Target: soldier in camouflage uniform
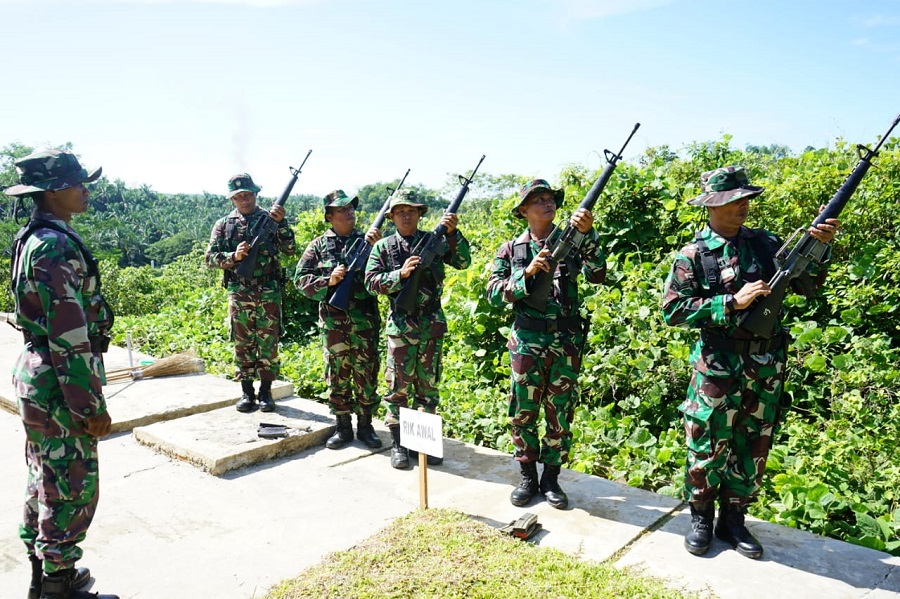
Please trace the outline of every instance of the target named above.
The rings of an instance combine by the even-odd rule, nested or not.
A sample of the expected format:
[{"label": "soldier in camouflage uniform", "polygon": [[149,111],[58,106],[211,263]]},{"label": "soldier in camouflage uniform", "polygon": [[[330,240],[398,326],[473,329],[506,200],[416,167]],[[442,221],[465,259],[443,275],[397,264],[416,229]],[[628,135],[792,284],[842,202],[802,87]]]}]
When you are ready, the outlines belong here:
[{"label": "soldier in camouflage uniform", "polygon": [[102,353],[106,351],[114,316],[100,293],[100,279],[96,261],[69,224],[74,214],[87,212],[89,192],[84,184],[100,177],[101,169],[88,173],[73,154],[62,150],[38,151],[15,162],[21,183],[4,190],[9,196],[31,196],[36,207],[25,227],[18,233],[12,249],[11,284],[15,299],[17,327],[22,330],[26,344],[12,374],[26,435],[25,453],[28,475],[24,520],[19,530],[33,568],[28,598],[58,599],[98,597],[80,590],[91,578],[86,568],[74,568],[82,553],[79,544],[84,540],[97,508],[99,492],[98,441],[111,431],[111,420],[101,388],[105,381]]},{"label": "soldier in camouflage uniform", "polygon": [[364,287],[362,271],[354,273],[347,312],[331,306],[328,301],[347,274],[347,250],[356,243],[374,244],[381,236],[379,229],[371,228],[365,236],[355,227],[358,197],[350,198],[341,190],[335,190],[324,197],[325,220],[332,226],[326,233],[314,239],[306,249],[296,267],[295,284],[304,295],[319,302],[319,325],[323,333],[324,354],[331,412],[336,415],[337,424],[335,432],[326,442],[327,449],[338,449],[353,439],[351,413],[357,413],[357,436],[367,446],[374,449],[383,446],[372,425],[372,417],[378,410],[377,382],[380,360],[378,349],[378,337],[381,324],[377,301]]},{"label": "soldier in camouflage uniform", "polygon": [[[714,534],[732,545],[741,554],[754,559],[762,556],[763,548],[744,525],[744,513],[759,489],[774,434],[790,404],[783,391],[788,337],[786,330],[768,339],[758,338],[738,326],[743,312],[756,298],[771,293],[767,282],[775,272],[774,257],[782,242],[768,230],[745,228],[750,199],[759,196],[765,188],[750,185],[742,166],[728,166],[701,174],[702,193],[688,203],[709,208],[709,223],[677,255],[665,285],[662,310],[666,323],[700,329],[700,337],[691,350],[690,360],[695,370],[682,406],[688,453],[682,497],[691,504],[692,528],[685,539],[685,547],[691,554],[702,555],[708,550],[713,532],[714,502],[718,496],[720,511]],[[810,295],[824,279],[825,269],[804,274],[796,280],[795,290]],[[830,219],[810,230],[810,234],[823,243],[830,243],[840,221]],[[776,330],[782,331],[780,316]]]},{"label": "soldier in camouflage uniform", "polygon": [[[236,405],[236,410],[247,413],[255,410],[257,398],[253,384],[256,379],[261,380],[258,397],[260,410],[264,412],[275,411],[275,404],[271,394],[271,384],[279,375],[278,344],[281,332],[281,300],[283,276],[277,254],[293,255],[296,251],[294,234],[285,218],[285,208],[276,204],[268,212],[257,206],[257,194],[261,189],[246,172],[232,176],[228,183],[228,195],[235,207],[232,212],[215,223],[206,253],[206,262],[209,267],[224,269],[223,284],[228,292],[230,333],[235,345],[235,379],[241,383],[242,395]],[[270,217],[279,224],[271,243],[261,247],[251,279],[245,279],[236,274],[236,269],[249,252],[251,242],[263,219]]]},{"label": "soldier in camouflage uniform", "polygon": [[[571,216],[570,224],[587,235],[578,253],[555,267],[553,288],[545,312],[540,312],[520,301],[528,297],[532,279],[539,271],[550,272],[548,239],[556,230],[553,220],[564,199],[564,189],[553,189],[546,180],[536,179],[520,188],[520,202],[512,210],[512,216],[527,221],[528,227],[519,237],[502,245],[496,255],[487,287],[487,298],[492,305],[512,304],[515,317],[507,345],[511,361],[511,388],[508,412],[521,480],[510,496],[512,505],[525,506],[540,491],[554,508],[565,509],[569,501],[558,482],[558,476],[569,455],[572,436],[570,428],[577,392],[583,347],[588,321],[580,315],[581,302],[578,291],[577,277],[580,271],[590,283],[599,284],[605,280],[606,258],[597,233],[593,228],[593,216],[589,210],[579,209]],[[545,427],[544,436],[539,438],[538,422],[541,406],[544,410]],[[538,482],[537,461],[545,464]]]},{"label": "soldier in camouflage uniform", "polygon": [[[458,216],[452,213],[445,213],[439,222],[446,227],[446,234],[440,242],[439,256],[422,276],[413,314],[399,312],[394,304],[403,284],[416,268],[421,258],[411,252],[427,233],[418,229],[418,222],[428,207],[418,202],[414,190],[405,189],[396,192],[391,200],[387,214],[396,227],[397,232],[377,242],[373,248],[365,271],[365,286],[370,292],[389,296],[390,308],[386,324],[387,346],[386,378],[389,388],[385,399],[387,410],[385,423],[392,434],[391,466],[403,470],[409,467],[409,451],[400,445],[399,407],[408,407],[412,398],[413,409],[424,408],[426,412],[435,413],[439,400],[438,384],[440,380],[443,337],[447,331],[447,322],[440,304],[446,264],[458,270],[467,268],[471,262],[469,242],[458,229]],[[427,456],[428,463],[434,465],[442,463],[442,457]]]}]

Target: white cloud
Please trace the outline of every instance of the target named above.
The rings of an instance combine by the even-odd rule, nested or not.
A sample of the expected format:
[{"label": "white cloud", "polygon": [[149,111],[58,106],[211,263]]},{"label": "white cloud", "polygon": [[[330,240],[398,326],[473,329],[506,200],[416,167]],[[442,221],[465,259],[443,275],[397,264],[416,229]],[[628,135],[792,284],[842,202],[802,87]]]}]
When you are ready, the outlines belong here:
[{"label": "white cloud", "polygon": [[872,28],[884,26],[895,26],[900,25],[900,16],[894,16],[882,15],[874,15],[867,17],[857,17],[855,20],[862,26],[868,28]]}]

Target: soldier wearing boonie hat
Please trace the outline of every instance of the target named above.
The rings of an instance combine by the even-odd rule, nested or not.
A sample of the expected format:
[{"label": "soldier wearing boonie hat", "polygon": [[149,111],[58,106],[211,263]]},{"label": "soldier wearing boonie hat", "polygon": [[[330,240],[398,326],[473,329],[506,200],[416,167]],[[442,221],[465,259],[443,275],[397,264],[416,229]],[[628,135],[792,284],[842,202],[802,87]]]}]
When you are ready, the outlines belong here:
[{"label": "soldier wearing boonie hat", "polygon": [[308,245],[297,265],[294,277],[295,286],[307,297],[319,302],[319,324],[322,331],[326,383],[329,389],[329,406],[337,421],[334,434],[326,440],[326,448],[339,449],[353,440],[352,413],[357,415],[357,437],[369,448],[375,449],[383,445],[372,426],[372,417],[377,413],[380,399],[377,393],[377,381],[380,364],[378,345],[381,324],[377,301],[365,288],[361,270],[353,273],[346,311],[330,306],[329,301],[347,274],[347,251],[356,243],[374,243],[381,238],[380,231],[373,227],[365,235],[355,227],[355,211],[359,203],[358,197],[349,198],[343,190],[337,189],[323,197],[324,218],[332,227]]},{"label": "soldier wearing boonie hat", "polygon": [[[395,301],[406,279],[420,266],[418,255],[413,255],[414,248],[427,235],[433,234],[418,229],[419,220],[427,211],[427,206],[420,201],[416,190],[407,188],[396,192],[390,202],[387,214],[396,227],[397,232],[378,241],[373,248],[366,267],[365,284],[370,293],[389,296],[390,308],[385,329],[387,340],[387,360],[385,377],[388,383],[388,392],[384,399],[387,410],[385,422],[392,435],[391,466],[398,469],[409,468],[409,451],[400,444],[399,407],[421,408],[430,413],[435,413],[440,400],[439,389],[443,340],[447,330],[447,322],[441,304],[446,265],[458,270],[467,268],[471,262],[471,249],[468,241],[457,227],[459,218],[454,213],[443,213],[439,223],[446,228],[446,235],[439,242],[438,257],[422,274],[413,312],[408,314],[396,310]],[[442,463],[442,457],[427,456],[428,463],[434,465]]]},{"label": "soldier wearing boonie hat", "polygon": [[15,300],[16,325],[22,332],[26,343],[12,375],[26,436],[27,494],[20,536],[24,540],[33,572],[28,597],[89,597],[79,589],[90,581],[90,571],[74,566],[82,556],[81,548],[99,500],[98,440],[110,433],[112,423],[102,391],[104,376],[102,357],[108,343],[114,315],[100,293],[100,277],[96,261],[70,225],[72,215],[88,211],[89,190],[83,184],[97,180],[103,169],[86,170],[71,151],[41,150],[15,161],[19,182],[4,191],[13,197],[31,196],[35,206],[27,224],[17,234],[12,249],[11,281]]},{"label": "soldier wearing boonie hat", "polygon": [[[275,203],[268,212],[257,205],[257,194],[263,189],[254,182],[250,174],[243,172],[231,176],[227,183],[227,195],[236,209],[215,223],[205,255],[207,267],[223,269],[223,284],[228,292],[230,334],[234,344],[235,379],[241,383],[242,395],[235,405],[238,411],[248,413],[257,408],[257,395],[253,385],[256,379],[260,380],[258,399],[260,411],[271,412],[277,408],[271,393],[272,384],[279,374],[278,343],[282,327],[281,299],[284,281],[278,254],[293,255],[296,250],[294,234],[285,216],[285,208]],[[236,271],[241,262],[249,253],[254,234],[266,218],[270,218],[279,223],[271,243],[261,245],[251,278],[247,279],[239,276]]]},{"label": "soldier wearing boonie hat", "polygon": [[[745,526],[744,514],[757,495],[764,473],[767,455],[789,405],[784,402],[783,389],[787,348],[790,340],[785,331],[769,339],[757,338],[740,327],[742,313],[756,298],[770,293],[768,284],[776,270],[774,257],[782,242],[772,232],[744,227],[749,212],[749,200],[762,194],[765,188],[750,184],[743,166],[724,166],[701,174],[701,193],[687,203],[708,208],[710,220],[678,254],[665,284],[662,312],[669,325],[685,325],[702,330],[689,356],[694,372],[682,406],[688,452],[681,498],[689,502],[693,524],[683,543],[687,551],[698,556],[708,551],[713,535],[732,545],[743,556],[755,559],[761,557],[764,548]],[[830,219],[809,232],[820,241],[829,244],[840,221]],[[796,291],[811,296],[824,279],[824,269],[815,282],[808,272],[797,280]],[[721,508],[713,530],[716,498]]]},{"label": "soldier wearing boonie hat", "polygon": [[[496,307],[511,304],[515,315],[508,342],[511,364],[511,387],[508,410],[515,457],[522,477],[510,496],[510,502],[517,507],[526,506],[539,491],[553,508],[562,509],[568,507],[568,497],[557,482],[562,466],[567,462],[572,441],[571,424],[587,322],[580,318],[581,303],[577,279],[580,272],[589,283],[600,284],[605,280],[606,257],[590,211],[578,208],[569,222],[586,236],[580,250],[559,265],[552,265],[547,241],[557,229],[553,221],[565,197],[564,189],[555,189],[544,179],[535,179],[520,187],[518,203],[510,211],[513,217],[527,221],[528,227],[519,237],[502,245],[497,252],[487,287],[487,300]],[[545,310],[539,311],[522,301],[528,297],[532,278],[540,271],[549,272],[553,267],[555,282]],[[543,437],[539,434],[538,421],[542,408],[546,425]],[[538,480],[537,463],[543,464],[543,472]]]}]

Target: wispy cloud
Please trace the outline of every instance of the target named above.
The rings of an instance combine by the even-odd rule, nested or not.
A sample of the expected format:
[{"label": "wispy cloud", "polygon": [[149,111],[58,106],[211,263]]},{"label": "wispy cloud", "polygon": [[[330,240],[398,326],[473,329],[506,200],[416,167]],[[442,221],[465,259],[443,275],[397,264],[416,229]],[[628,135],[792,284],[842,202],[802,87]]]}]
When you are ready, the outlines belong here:
[{"label": "wispy cloud", "polygon": [[900,16],[883,15],[879,14],[865,17],[855,17],[854,20],[861,26],[867,28],[873,28],[887,26],[896,26],[900,25]]},{"label": "wispy cloud", "polygon": [[645,11],[677,2],[679,0],[557,0],[563,12],[562,17],[564,21],[573,21],[595,19],[620,14]]}]

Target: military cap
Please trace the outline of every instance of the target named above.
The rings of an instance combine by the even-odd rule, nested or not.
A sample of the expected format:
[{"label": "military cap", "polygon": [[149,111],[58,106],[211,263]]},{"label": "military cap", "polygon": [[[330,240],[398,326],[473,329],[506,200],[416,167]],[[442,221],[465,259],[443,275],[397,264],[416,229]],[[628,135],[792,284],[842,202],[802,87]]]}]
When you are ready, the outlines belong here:
[{"label": "military cap", "polygon": [[758,196],[764,191],[765,187],[750,185],[743,166],[727,166],[704,172],[700,177],[701,189],[701,194],[689,200],[689,204],[700,206],[714,207],[721,206],[746,197],[750,198]]},{"label": "military cap", "polygon": [[543,190],[549,191],[554,195],[554,199],[557,209],[561,206],[563,202],[565,193],[564,189],[554,189],[545,179],[535,179],[530,182],[522,186],[519,193],[520,197],[520,202],[511,210],[511,214],[516,218],[525,219],[518,210],[527,200],[531,194]]},{"label": "military cap", "polygon": [[388,214],[392,214],[394,208],[401,205],[407,205],[415,207],[419,209],[420,215],[424,215],[427,210],[427,205],[417,202],[418,196],[414,190],[410,189],[402,189],[394,193],[389,204]]},{"label": "military cap", "polygon": [[246,173],[239,173],[231,177],[228,182],[228,193],[227,198],[230,199],[237,194],[244,191],[256,194],[260,192],[262,188],[254,183],[251,176]]},{"label": "military cap", "polygon": [[102,167],[89,172],[81,166],[76,156],[70,152],[61,150],[41,150],[33,153],[14,162],[19,179],[19,184],[11,186],[5,190],[6,194],[13,196],[20,196],[43,191],[55,191],[71,187],[82,183],[95,181],[102,174]]},{"label": "military cap", "polygon": [[324,208],[335,207],[342,207],[350,204],[355,210],[358,206],[359,201],[358,197],[349,198],[343,190],[338,189],[331,192],[323,198],[323,204]]}]

